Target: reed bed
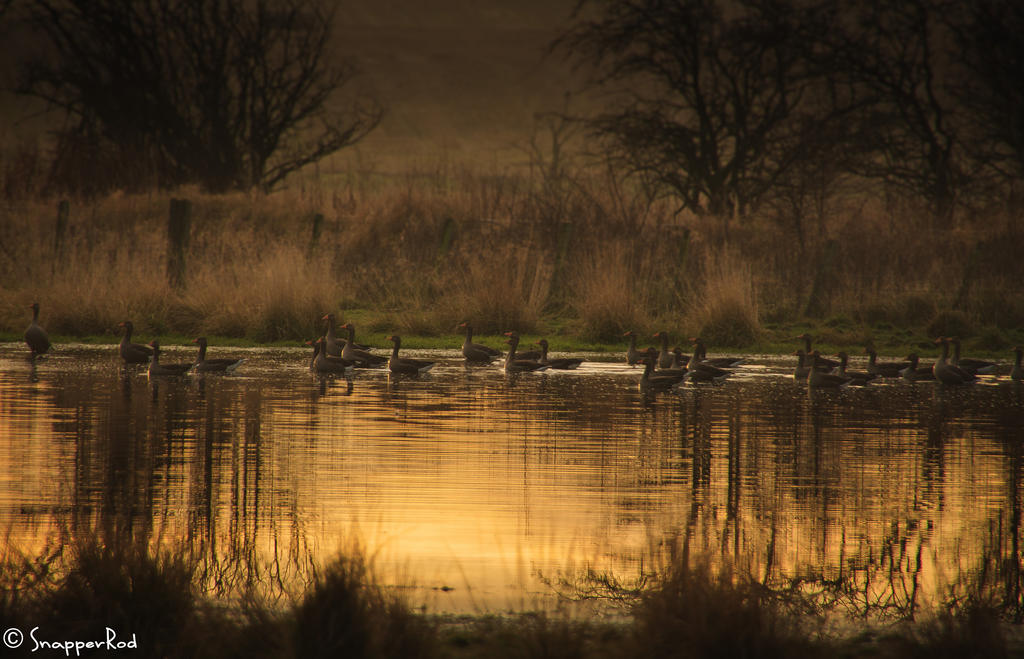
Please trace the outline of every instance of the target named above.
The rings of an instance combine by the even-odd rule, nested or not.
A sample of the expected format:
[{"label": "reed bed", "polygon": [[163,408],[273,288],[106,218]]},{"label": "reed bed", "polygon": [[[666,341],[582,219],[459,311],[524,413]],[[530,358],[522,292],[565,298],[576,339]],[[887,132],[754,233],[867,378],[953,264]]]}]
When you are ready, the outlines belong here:
[{"label": "reed bed", "polygon": [[169,192],[72,200],[67,231],[56,239],[56,198],[11,195],[0,203],[0,331],[21,332],[32,300],[41,302],[43,324],[54,333],[71,336],[113,334],[118,321],[131,319],[142,333],[208,334],[264,341],[304,341],[319,332],[318,318],[329,311],[363,310],[382,329],[425,335],[449,333],[459,321],[471,319],[478,331],[564,332],[589,341],[615,341],[627,328],[643,332],[668,329],[701,334],[711,344],[742,348],[758,341],[766,326],[841,317],[859,326],[861,334],[893,327],[930,332],[953,327],[966,339],[977,336],[995,349],[1008,347],[1024,321],[1024,298],[1018,291],[1024,272],[1018,253],[1024,244],[1024,229],[1011,212],[959,219],[954,229],[938,236],[913,205],[886,208],[864,199],[838,207],[806,235],[797,237],[789,221],[767,214],[724,221],[680,213],[667,201],[652,200],[603,176],[581,176],[557,185],[512,174],[462,171],[450,166],[395,179],[305,180],[299,187],[269,195],[202,195],[192,190],[176,190],[172,196],[190,199],[193,207],[184,288],[167,283]]},{"label": "reed bed", "polygon": [[[370,561],[358,549],[345,552],[313,578],[303,591],[275,606],[252,594],[230,603],[207,596],[197,584],[197,564],[181,552],[153,549],[131,540],[107,545],[96,539],[48,548],[37,555],[25,555],[6,544],[0,562],[0,622],[6,630],[39,628],[39,638],[55,641],[103,639],[112,628],[122,642],[133,640],[146,656],[181,657],[514,657],[736,657],[1009,657],[1014,650],[995,608],[969,603],[913,623],[908,620],[881,627],[848,628],[846,634],[831,633],[821,622],[824,613],[812,596],[802,596],[798,589],[773,589],[728,567],[714,571],[705,560],[674,556],[656,572],[624,585],[611,576],[583,572],[576,584],[576,596],[605,598],[625,613],[614,620],[593,617],[581,619],[557,612],[526,612],[510,615],[483,614],[469,618],[443,619],[415,609],[394,590],[378,585]],[[31,656],[32,642],[26,634],[25,656]]]}]

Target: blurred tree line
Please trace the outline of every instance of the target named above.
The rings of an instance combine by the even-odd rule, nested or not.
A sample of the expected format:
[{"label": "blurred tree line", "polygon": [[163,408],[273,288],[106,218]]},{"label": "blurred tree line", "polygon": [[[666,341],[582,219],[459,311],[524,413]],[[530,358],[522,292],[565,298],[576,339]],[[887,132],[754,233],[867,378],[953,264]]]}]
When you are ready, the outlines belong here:
[{"label": "blurred tree line", "polygon": [[17,92],[45,101],[48,108],[62,113],[50,179],[53,188],[82,193],[194,183],[211,192],[255,188],[269,190],[297,170],[359,140],[378,124],[383,110],[371,99],[341,94],[357,73],[354,64],[330,51],[335,4],[316,0],[23,0],[0,0],[0,19],[31,34],[36,47],[19,54]]},{"label": "blurred tree line", "polygon": [[553,46],[589,73],[589,85],[605,95],[601,112],[580,119],[624,173],[642,182],[651,192],[679,199],[683,208],[728,219],[761,208],[785,210],[803,240],[802,222],[830,188],[851,177],[880,182],[886,191],[909,193],[926,201],[937,226],[948,225],[955,210],[1015,200],[1024,164],[1024,4],[1013,0],[950,1],[946,0],[580,0],[568,27]]}]

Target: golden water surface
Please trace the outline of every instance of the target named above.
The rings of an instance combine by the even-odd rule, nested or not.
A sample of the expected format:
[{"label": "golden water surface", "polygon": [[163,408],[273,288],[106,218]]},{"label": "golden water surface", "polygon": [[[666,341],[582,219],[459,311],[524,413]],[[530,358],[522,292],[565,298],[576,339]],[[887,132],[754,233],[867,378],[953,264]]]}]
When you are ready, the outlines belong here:
[{"label": "golden water surface", "polygon": [[[424,378],[394,380],[384,370],[358,371],[353,380],[320,380],[310,375],[306,351],[212,348],[211,353],[248,358],[235,374],[149,379],[144,371],[121,367],[114,346],[67,346],[32,364],[23,345],[0,345],[0,517],[9,543],[31,553],[75,538],[119,534],[186,550],[201,561],[204,587],[219,595],[253,584],[268,591],[293,586],[357,540],[365,546],[382,581],[407,586],[411,601],[434,611],[475,612],[531,609],[554,602],[552,582],[590,567],[633,578],[671,543],[776,584],[799,579],[839,593],[856,613],[904,613],[979,588],[1019,602],[1024,405],[1020,388],[1001,377],[960,389],[896,382],[831,393],[808,392],[781,359],[753,359],[722,385],[684,386],[680,392],[643,397],[636,389],[640,371],[618,362],[589,361],[576,371],[506,377],[498,367],[467,368],[452,350],[431,353],[440,364]],[[168,348],[164,361],[188,361],[193,352]]]}]

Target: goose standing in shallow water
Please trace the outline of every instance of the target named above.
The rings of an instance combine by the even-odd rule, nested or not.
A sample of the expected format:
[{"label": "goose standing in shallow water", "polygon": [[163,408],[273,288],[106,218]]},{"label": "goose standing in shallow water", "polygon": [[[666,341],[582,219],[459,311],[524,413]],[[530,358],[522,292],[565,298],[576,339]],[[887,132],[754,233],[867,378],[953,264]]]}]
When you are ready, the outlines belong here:
[{"label": "goose standing in shallow water", "polygon": [[32,358],[47,353],[51,346],[50,341],[46,332],[38,323],[38,319],[40,306],[38,302],[34,302],[30,307],[33,311],[32,319],[30,324],[26,329],[24,333],[24,339],[31,351]]},{"label": "goose standing in shallow water", "polygon": [[400,357],[399,353],[401,342],[400,336],[396,335],[392,335],[387,338],[394,343],[392,354],[388,362],[389,371],[394,374],[417,375],[428,372],[435,364],[435,362],[426,360]]},{"label": "goose standing in shallow water", "polygon": [[576,369],[584,360],[580,358],[572,358],[568,357],[549,359],[548,354],[549,345],[546,339],[541,339],[535,343],[541,347],[541,354],[540,363],[545,364],[551,369],[564,370]]},{"label": "goose standing in shallow water", "polygon": [[658,361],[657,366],[662,369],[671,368],[673,363],[673,356],[668,347],[668,334],[663,330],[653,335],[653,337],[661,340],[661,348],[658,354]]},{"label": "goose standing in shallow water", "polygon": [[190,363],[162,364],[159,361],[160,346],[158,340],[155,339],[148,344],[152,347],[153,353],[149,366],[148,372],[149,376],[182,376],[188,373],[192,369],[194,365]]},{"label": "goose standing in shallow water", "polygon": [[637,334],[631,330],[623,334],[624,337],[629,337],[629,346],[626,353],[626,360],[630,367],[642,362],[645,357],[645,353],[637,348]]},{"label": "goose standing in shallow water", "polygon": [[1024,354],[1024,350],[1019,346],[1017,346],[1012,349],[1015,355],[1015,362],[1010,374],[1011,380],[1018,382],[1024,381],[1024,366],[1022,366],[1022,354]]},{"label": "goose standing in shallow water", "polygon": [[154,352],[152,348],[139,344],[131,342],[131,338],[133,331],[133,323],[130,321],[122,321],[118,326],[124,328],[124,333],[119,346],[119,353],[126,364],[141,364],[148,363]]},{"label": "goose standing in shallow water", "polygon": [[505,335],[509,338],[506,342],[510,347],[505,359],[504,370],[508,373],[512,373],[542,371],[550,368],[536,360],[519,358],[516,353],[516,349],[520,340],[517,332],[506,332]]},{"label": "goose standing in shallow water", "polygon": [[467,361],[475,363],[488,364],[496,358],[502,356],[503,352],[485,345],[479,344],[473,342],[473,330],[471,326],[468,322],[461,322],[458,327],[464,329],[465,333],[465,338],[461,349],[464,357]]},{"label": "goose standing in shallow water", "polygon": [[948,385],[958,385],[971,383],[977,380],[976,376],[948,362],[949,354],[949,347],[950,339],[945,337],[940,337],[934,342],[941,345],[942,351],[933,366],[933,370],[934,378],[938,381]]},{"label": "goose standing in shallow water", "polygon": [[211,359],[206,358],[207,346],[207,341],[206,337],[198,337],[192,342],[198,344],[198,355],[194,366],[197,372],[217,372],[228,373],[233,371],[239,367],[246,359],[215,358]]}]

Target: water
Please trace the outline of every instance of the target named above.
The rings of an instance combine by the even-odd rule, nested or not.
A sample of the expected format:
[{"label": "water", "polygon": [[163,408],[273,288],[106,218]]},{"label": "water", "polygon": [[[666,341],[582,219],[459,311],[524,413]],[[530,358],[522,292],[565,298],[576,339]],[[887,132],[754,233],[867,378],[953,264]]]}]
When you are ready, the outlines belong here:
[{"label": "water", "polygon": [[[1022,488],[1024,484],[1024,393],[1004,377],[957,389],[897,382],[838,392],[811,393],[791,377],[789,358],[755,358],[722,385],[685,386],[681,392],[644,396],[636,390],[640,371],[621,363],[589,361],[576,371],[506,377],[497,367],[466,368],[455,351],[424,352],[441,363],[423,378],[394,380],[383,370],[357,372],[353,380],[318,380],[309,373],[307,351],[211,348],[212,355],[248,357],[236,374],[150,380],[143,370],[124,370],[113,346],[67,346],[32,365],[23,345],[0,345],[0,520],[10,542],[31,553],[78,536],[128,535],[166,546],[183,546],[201,561],[203,587],[221,596],[253,583],[269,592],[303,583],[314,564],[323,564],[358,539],[371,554],[382,582],[405,585],[412,601],[434,611],[473,612],[531,608],[555,601],[550,582],[590,567],[633,578],[673,544],[775,583],[799,578],[844,596],[855,612],[900,614],[979,587],[1019,603]],[[194,352],[168,347],[161,356],[168,362],[189,360]]]}]

